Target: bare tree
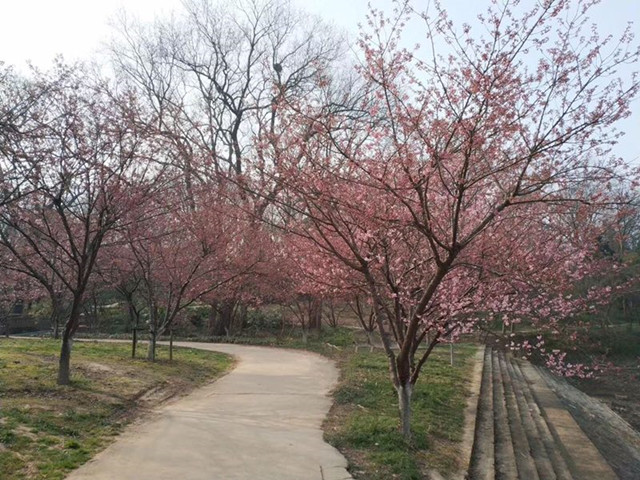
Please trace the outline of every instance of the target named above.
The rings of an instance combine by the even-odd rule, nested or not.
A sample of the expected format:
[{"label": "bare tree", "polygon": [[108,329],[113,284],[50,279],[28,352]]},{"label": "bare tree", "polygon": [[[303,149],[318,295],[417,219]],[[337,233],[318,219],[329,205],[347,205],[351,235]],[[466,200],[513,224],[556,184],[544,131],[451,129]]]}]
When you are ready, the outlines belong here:
[{"label": "bare tree", "polygon": [[288,2],[273,0],[237,0],[214,5],[208,0],[188,0],[182,17],[149,24],[137,22],[122,14],[117,21],[118,34],[111,46],[112,57],[117,72],[140,91],[154,111],[158,133],[167,143],[166,161],[180,169],[188,189],[196,182],[225,179],[237,184],[243,193],[250,196],[253,212],[261,216],[279,189],[270,168],[279,155],[273,153],[279,132],[279,106],[285,99],[289,101],[316,96],[322,101],[330,69],[343,56],[345,44],[342,37],[320,20],[293,9]]},{"label": "bare tree", "polygon": [[[304,100],[325,104],[338,97],[338,82],[328,82],[340,69],[334,67],[345,58],[346,42],[334,29],[316,18],[296,10],[288,2],[279,0],[234,0],[215,4],[209,0],[187,0],[182,13],[173,18],[143,24],[122,13],[116,21],[117,33],[110,47],[114,68],[121,80],[136,89],[149,106],[149,125],[153,125],[158,142],[164,146],[163,154],[154,160],[180,173],[191,209],[196,210],[196,192],[201,185],[224,184],[222,191],[254,221],[256,230],[264,227],[257,222],[269,215],[269,208],[282,192],[282,186],[274,173],[283,149],[280,139],[289,126],[281,121],[280,107],[291,102]],[[220,311],[216,316],[215,331],[229,330],[234,312],[246,311],[240,299],[251,286],[237,287],[237,296],[219,301]],[[342,88],[339,93],[346,98],[349,88]]]}]

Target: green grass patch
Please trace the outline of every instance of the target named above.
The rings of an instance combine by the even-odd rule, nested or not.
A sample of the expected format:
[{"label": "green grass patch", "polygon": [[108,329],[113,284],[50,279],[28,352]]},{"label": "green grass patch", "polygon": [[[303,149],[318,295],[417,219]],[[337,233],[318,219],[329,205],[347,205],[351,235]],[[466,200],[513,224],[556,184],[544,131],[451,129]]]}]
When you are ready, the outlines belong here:
[{"label": "green grass patch", "polygon": [[327,440],[346,455],[350,462],[354,478],[373,480],[393,479],[414,480],[425,478],[429,469],[435,469],[445,474],[454,472],[458,469],[459,449],[464,427],[464,411],[468,394],[468,384],[473,366],[473,356],[476,347],[468,345],[457,345],[455,349],[454,366],[450,366],[449,347],[436,348],[424,368],[413,395],[413,419],[412,426],[414,441],[410,446],[405,443],[400,432],[398,405],[396,393],[390,381],[386,356],[380,352],[348,352],[339,360],[343,375],[340,383],[334,394],[335,404],[325,425],[325,435]]},{"label": "green grass patch", "polygon": [[0,476],[3,480],[60,479],[104,448],[124,426],[147,409],[176,394],[181,394],[216,378],[231,367],[232,358],[218,353],[188,349],[174,349],[174,361],[168,362],[167,348],[161,345],[158,352],[160,360],[154,363],[130,358],[130,345],[92,342],[74,342],[72,354],[72,384],[68,387],[57,386],[56,379],[60,342],[52,340],[22,340],[0,339]]}]

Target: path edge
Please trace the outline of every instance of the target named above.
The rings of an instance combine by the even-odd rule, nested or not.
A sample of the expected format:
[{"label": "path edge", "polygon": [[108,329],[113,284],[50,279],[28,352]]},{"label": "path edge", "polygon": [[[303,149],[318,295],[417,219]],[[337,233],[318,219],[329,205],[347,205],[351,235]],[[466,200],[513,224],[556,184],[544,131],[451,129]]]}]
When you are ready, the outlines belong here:
[{"label": "path edge", "polygon": [[473,358],[475,362],[469,385],[470,392],[467,398],[467,404],[464,413],[464,428],[461,445],[461,454],[460,469],[451,477],[456,480],[463,480],[467,479],[470,466],[475,435],[477,414],[484,363],[485,345],[479,345]]}]

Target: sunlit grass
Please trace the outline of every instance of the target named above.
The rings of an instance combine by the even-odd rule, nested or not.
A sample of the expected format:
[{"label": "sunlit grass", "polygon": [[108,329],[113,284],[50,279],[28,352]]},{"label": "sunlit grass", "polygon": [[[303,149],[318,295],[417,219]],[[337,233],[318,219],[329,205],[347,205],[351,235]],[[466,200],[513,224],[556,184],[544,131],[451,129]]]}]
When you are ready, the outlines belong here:
[{"label": "sunlit grass", "polygon": [[422,479],[429,468],[444,472],[454,472],[458,467],[460,442],[462,438],[468,385],[473,365],[472,357],[476,347],[464,345],[455,347],[454,367],[450,366],[448,347],[436,349],[426,364],[413,396],[413,417],[412,428],[414,437],[411,446],[405,443],[399,429],[398,400],[390,381],[387,360],[384,354],[363,352],[349,354],[341,361],[343,377],[334,394],[336,402],[326,426],[326,439],[349,457],[354,477],[369,480],[397,479],[410,480]]},{"label": "sunlit grass", "polygon": [[34,479],[62,479],[71,470],[83,463],[108,444],[113,437],[145,407],[151,406],[164,397],[159,395],[148,401],[139,398],[146,392],[158,389],[166,396],[178,392],[182,393],[215,378],[231,367],[231,359],[227,356],[211,352],[185,349],[174,350],[174,361],[168,362],[165,347],[159,349],[160,360],[155,363],[130,358],[130,345],[75,342],[72,354],[72,384],[68,388],[56,385],[58,341],[48,340],[15,340],[1,339],[0,345],[0,476],[3,480]]}]

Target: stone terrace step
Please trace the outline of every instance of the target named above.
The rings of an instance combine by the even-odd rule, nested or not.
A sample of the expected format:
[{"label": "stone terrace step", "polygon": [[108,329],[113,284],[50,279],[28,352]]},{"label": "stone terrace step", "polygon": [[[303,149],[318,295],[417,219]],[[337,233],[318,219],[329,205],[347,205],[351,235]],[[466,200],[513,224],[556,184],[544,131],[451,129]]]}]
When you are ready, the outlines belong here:
[{"label": "stone terrace step", "polygon": [[[511,375],[507,367],[508,361],[504,355],[499,355],[499,361],[505,393],[505,398],[507,407],[509,427],[510,427],[518,474],[518,478],[525,478],[533,480],[539,480],[538,474],[529,442],[527,430],[528,425],[523,422],[525,412],[520,410],[520,406],[516,397],[516,391],[517,379]],[[537,432],[532,433],[537,437]],[[532,432],[528,432],[530,437]]]},{"label": "stone terrace step", "polygon": [[472,460],[469,474],[470,478],[478,480],[495,480],[494,459],[494,425],[492,409],[493,403],[493,389],[492,376],[486,373],[492,371],[492,356],[490,348],[486,348],[484,354],[484,361],[483,372],[478,403],[475,435],[472,453]]},{"label": "stone terrace step", "polygon": [[517,379],[523,395],[531,418],[534,424],[534,428],[529,429],[532,438],[531,441],[535,446],[532,453],[541,479],[571,480],[572,476],[566,463],[556,444],[556,441],[536,401],[530,385],[524,377],[519,362],[510,362],[513,374]]},{"label": "stone terrace step", "polygon": [[640,480],[640,432],[636,431],[623,419],[606,405],[598,400],[587,395],[574,387],[563,379],[554,376],[544,369],[536,368],[547,384],[560,399],[576,421],[596,447],[601,451],[612,468],[621,480]]},{"label": "stone terrace step", "polygon": [[539,373],[527,362],[515,359],[501,352],[487,348],[485,352],[484,368],[477,414],[476,429],[469,475],[470,480],[613,480],[617,478],[602,456],[582,431]]},{"label": "stone terrace step", "polygon": [[507,409],[505,388],[500,369],[500,353],[496,351],[492,351],[492,367],[493,389],[493,411],[495,440],[494,451],[496,478],[503,480],[514,480],[518,478],[516,461],[513,440],[512,440]]},{"label": "stone terrace step", "polygon": [[530,382],[537,401],[551,429],[575,479],[594,480],[617,480],[618,478],[597,449],[578,425],[558,397],[549,387],[538,371],[531,364],[523,362],[521,366],[526,378]]}]

